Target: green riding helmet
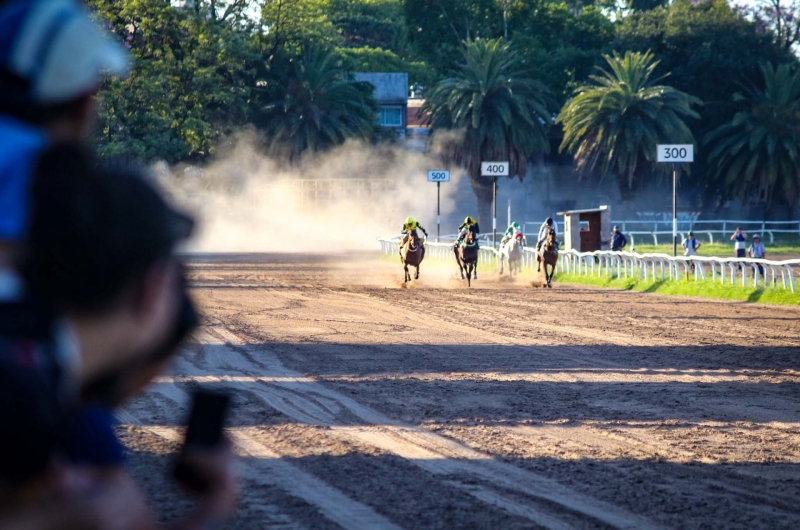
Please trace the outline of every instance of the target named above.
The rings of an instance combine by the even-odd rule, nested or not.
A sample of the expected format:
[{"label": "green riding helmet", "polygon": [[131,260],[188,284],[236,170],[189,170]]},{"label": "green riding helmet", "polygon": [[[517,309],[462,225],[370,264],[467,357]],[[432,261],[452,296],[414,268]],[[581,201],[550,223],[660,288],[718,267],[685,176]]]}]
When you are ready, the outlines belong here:
[{"label": "green riding helmet", "polygon": [[411,224],[415,222],[412,217],[407,217],[407,219],[405,221],[406,224]]},{"label": "green riding helmet", "polygon": [[468,216],[467,216],[464,221],[465,224],[474,224],[477,222],[472,217]]}]

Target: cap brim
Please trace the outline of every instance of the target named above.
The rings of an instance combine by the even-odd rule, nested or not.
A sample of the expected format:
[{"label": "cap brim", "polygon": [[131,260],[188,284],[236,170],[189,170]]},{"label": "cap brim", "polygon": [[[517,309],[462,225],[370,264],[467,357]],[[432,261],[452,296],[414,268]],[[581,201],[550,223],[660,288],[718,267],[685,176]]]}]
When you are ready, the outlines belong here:
[{"label": "cap brim", "polygon": [[64,102],[96,91],[103,77],[108,76],[121,76],[127,74],[130,66],[127,51],[119,44],[111,40],[95,22],[87,15],[72,18],[61,31],[34,85],[34,94],[37,101],[46,104]]}]

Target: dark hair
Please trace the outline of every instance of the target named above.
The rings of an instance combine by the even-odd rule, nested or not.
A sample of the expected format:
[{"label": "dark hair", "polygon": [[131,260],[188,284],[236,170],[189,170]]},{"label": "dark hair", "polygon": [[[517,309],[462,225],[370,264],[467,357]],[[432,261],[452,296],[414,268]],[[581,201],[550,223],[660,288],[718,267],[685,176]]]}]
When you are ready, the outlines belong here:
[{"label": "dark hair", "polygon": [[44,105],[36,104],[30,101],[29,95],[31,90],[29,81],[3,68],[0,68],[0,115],[5,115],[38,126],[45,126],[71,114],[76,113],[89,95],[84,95],[63,103]]},{"label": "dark hair", "polygon": [[[149,268],[159,261],[171,256],[175,243],[188,236],[192,221],[171,209],[154,189],[134,170],[96,171],[94,160],[80,147],[73,145],[56,145],[47,150],[39,160],[32,187],[31,221],[24,247],[20,271],[31,290],[48,299],[58,307],[90,312],[102,311],[112,303],[130,286],[142,278]],[[176,231],[174,222],[185,221],[187,225]]]},{"label": "dark hair", "polygon": [[738,231],[742,230],[742,229],[740,226],[735,229]]}]

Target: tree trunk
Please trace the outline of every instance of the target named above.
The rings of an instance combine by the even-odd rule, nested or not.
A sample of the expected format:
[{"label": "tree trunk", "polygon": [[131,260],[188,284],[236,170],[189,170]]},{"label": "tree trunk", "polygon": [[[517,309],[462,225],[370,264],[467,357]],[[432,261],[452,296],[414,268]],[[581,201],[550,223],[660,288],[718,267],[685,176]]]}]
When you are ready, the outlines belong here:
[{"label": "tree trunk", "polygon": [[472,188],[477,200],[478,207],[477,218],[479,222],[482,233],[490,233],[492,230],[492,179],[488,177],[472,176],[471,181]]}]

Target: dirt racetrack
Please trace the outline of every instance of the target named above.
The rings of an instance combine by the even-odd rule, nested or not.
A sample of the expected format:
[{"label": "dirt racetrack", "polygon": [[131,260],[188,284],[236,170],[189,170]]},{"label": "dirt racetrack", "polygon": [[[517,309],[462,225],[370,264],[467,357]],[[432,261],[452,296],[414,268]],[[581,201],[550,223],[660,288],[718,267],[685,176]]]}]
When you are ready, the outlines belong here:
[{"label": "dirt racetrack", "polygon": [[800,528],[800,309],[699,300],[555,284],[550,291],[500,279],[490,271],[482,271],[470,291],[448,271],[424,270],[412,289],[400,289],[401,266],[378,261],[377,256],[215,255],[191,258],[192,289],[205,313],[203,325],[169,377],[164,377],[120,414],[122,438],[131,450],[131,463],[162,518],[170,521],[189,506],[170,481],[167,468],[181,438],[180,423],[186,413],[186,392],[199,384],[229,387],[237,406],[230,421],[230,435],[241,455],[242,507],[227,528],[449,529],[454,528]]}]

